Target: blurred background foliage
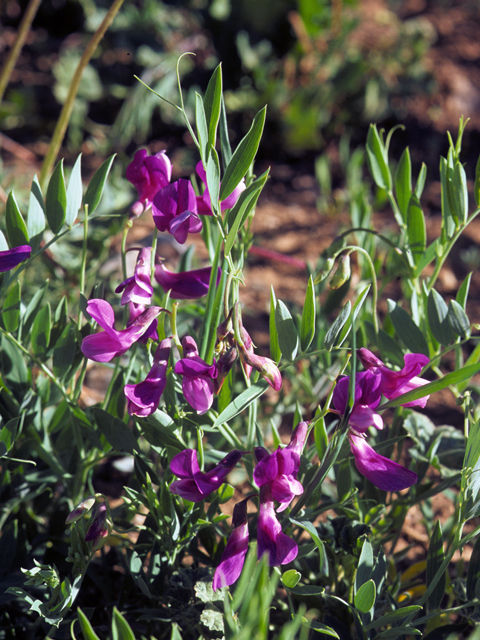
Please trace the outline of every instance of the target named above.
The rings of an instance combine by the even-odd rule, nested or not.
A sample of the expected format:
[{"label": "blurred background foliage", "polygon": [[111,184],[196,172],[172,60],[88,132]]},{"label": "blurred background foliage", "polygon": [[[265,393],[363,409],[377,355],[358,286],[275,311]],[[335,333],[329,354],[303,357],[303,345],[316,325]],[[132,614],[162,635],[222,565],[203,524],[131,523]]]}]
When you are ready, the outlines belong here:
[{"label": "blurred background foliage", "polygon": [[[135,147],[160,138],[171,147],[185,135],[176,110],[156,97],[135,80],[134,74],[174,103],[178,99],[174,69],[179,55],[190,50],[195,56],[183,58],[181,69],[187,106],[193,105],[195,91],[203,91],[212,69],[221,60],[224,71],[226,103],[234,136],[242,136],[255,111],[268,103],[267,127],[262,152],[267,157],[288,158],[324,149],[329,139],[340,137],[355,126],[355,134],[363,140],[368,122],[404,119],[407,97],[434,90],[434,82],[423,61],[436,33],[430,22],[418,16],[402,21],[395,12],[399,3],[346,0],[172,0],[126,0],[84,75],[66,140],[69,151],[105,155],[113,150],[131,152]],[[43,0],[0,110],[0,126],[6,135],[23,144],[36,140],[45,145],[52,131],[71,78],[86,42],[105,14],[109,4],[103,0]],[[3,53],[10,47],[27,0],[4,0],[2,21],[6,28],[0,42]]]}]

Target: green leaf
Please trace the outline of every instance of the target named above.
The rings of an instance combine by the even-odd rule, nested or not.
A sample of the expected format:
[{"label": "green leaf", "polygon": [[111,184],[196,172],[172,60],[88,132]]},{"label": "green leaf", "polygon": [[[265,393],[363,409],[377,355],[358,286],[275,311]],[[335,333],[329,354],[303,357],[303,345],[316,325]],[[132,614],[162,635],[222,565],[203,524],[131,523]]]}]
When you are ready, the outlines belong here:
[{"label": "green leaf", "polygon": [[214,213],[219,214],[220,212],[218,198],[220,182],[220,169],[218,156],[216,150],[211,146],[206,165],[206,176],[207,184],[210,196],[211,204]]},{"label": "green leaf", "polygon": [[[4,452],[2,453],[2,457],[9,452],[13,445],[17,436],[18,426],[20,420],[19,416],[11,419],[4,425],[0,431],[0,442],[3,446]],[[3,545],[3,535],[2,538],[2,543],[0,546],[0,550]],[[0,562],[0,568],[2,565]]]},{"label": "green leaf", "polygon": [[433,336],[441,345],[445,347],[449,345],[453,338],[452,328],[448,319],[448,309],[447,305],[440,294],[434,289],[432,289],[429,294],[427,302],[427,316],[431,332]]},{"label": "green leaf", "polygon": [[9,292],[5,299],[1,313],[5,329],[9,332],[15,332],[19,326],[21,295],[21,285],[20,280],[17,280]]},{"label": "green leaf", "polygon": [[416,265],[420,259],[424,255],[426,247],[426,231],[425,218],[418,199],[415,195],[412,195],[408,206],[407,226],[408,238],[408,246],[413,256]]},{"label": "green leaf", "polygon": [[388,311],[393,325],[398,336],[409,350],[415,353],[421,353],[428,356],[429,350],[427,342],[424,335],[414,321],[411,316],[394,301],[388,298]]},{"label": "green leaf", "polygon": [[288,588],[292,589],[297,585],[301,578],[301,574],[294,569],[292,569],[284,572],[281,578],[282,583]]},{"label": "green leaf", "polygon": [[300,520],[296,520],[290,517],[290,521],[294,524],[300,527],[309,533],[319,552],[319,571],[321,575],[328,576],[329,574],[329,565],[327,556],[323,542],[320,538],[316,529],[312,523],[308,521]]},{"label": "green leaf", "polygon": [[22,334],[25,335],[28,333],[42,302],[48,286],[48,282],[46,282],[44,286],[39,289],[35,294],[32,299],[27,306],[25,312],[22,317]]},{"label": "green leaf", "polygon": [[112,628],[112,640],[135,640],[135,636],[130,626],[124,617],[119,611],[116,606],[113,607]]},{"label": "green leaf", "polygon": [[118,418],[111,416],[108,412],[94,406],[93,411],[96,424],[106,439],[116,450],[133,454],[135,450],[139,451],[138,442],[132,432],[124,422]]},{"label": "green leaf", "polygon": [[208,143],[210,147],[215,147],[218,123],[220,118],[222,93],[222,71],[221,64],[219,64],[214,71],[211,77],[206,90],[204,98],[204,108],[208,131]]},{"label": "green leaf", "polygon": [[358,610],[362,613],[368,613],[372,608],[375,602],[376,596],[376,586],[374,581],[370,579],[361,586],[355,595],[354,600],[354,604],[357,610]]},{"label": "green leaf", "polygon": [[279,363],[281,358],[281,351],[279,346],[278,335],[275,321],[276,301],[273,285],[271,288],[270,303],[269,327],[270,339],[270,353],[273,360],[277,363]]},{"label": "green leaf", "polygon": [[[441,525],[439,520],[437,520],[431,537],[427,555],[426,579],[427,589],[432,581],[443,562],[445,557],[443,547],[443,538]],[[428,599],[429,604],[433,610],[439,609],[442,600],[445,592],[446,576],[444,572]]]},{"label": "green leaf", "polygon": [[336,340],[347,321],[350,315],[351,307],[351,302],[347,300],[347,302],[342,309],[330,328],[327,332],[325,336],[324,342],[324,346],[327,351],[331,351],[331,350],[335,344]]},{"label": "green leaf", "polygon": [[45,210],[48,223],[53,233],[58,234],[64,224],[66,215],[66,191],[63,166],[63,158],[56,166],[50,179],[47,189]]},{"label": "green leaf", "polygon": [[200,149],[199,149],[203,166],[206,168],[210,149],[208,131],[204,106],[202,98],[197,91],[195,94],[195,119]]},{"label": "green leaf", "polygon": [[478,598],[478,587],[480,579],[480,536],[478,536],[472,551],[468,566],[466,586],[467,596],[468,600],[471,601]]},{"label": "green leaf", "polygon": [[388,164],[388,159],[386,150],[375,125],[371,124],[368,132],[366,145],[367,157],[367,162],[372,176],[377,186],[389,192],[392,186],[392,180]]},{"label": "green leaf", "polygon": [[405,223],[407,220],[408,207],[412,191],[412,171],[410,154],[408,147],[402,152],[402,154],[396,170],[395,179],[395,189],[397,201]]},{"label": "green leaf", "polygon": [[247,172],[255,157],[261,138],[265,121],[266,113],[266,106],[255,116],[250,129],[237,147],[225,171],[220,190],[220,200],[224,200],[231,194],[241,181]]},{"label": "green leaf", "polygon": [[76,219],[82,203],[83,193],[83,187],[81,173],[81,153],[75,163],[71,172],[66,193],[66,215],[65,222],[69,227],[72,226]]},{"label": "green leaf", "polygon": [[362,550],[359,558],[357,572],[355,578],[355,590],[358,592],[363,584],[365,584],[371,577],[373,569],[374,563],[373,549],[371,543],[366,539],[365,539],[362,546]]},{"label": "green leaf", "polygon": [[465,278],[456,295],[456,300],[461,307],[465,310],[469,291],[471,278],[473,273],[471,271]]},{"label": "green leaf", "polygon": [[456,222],[453,216],[450,204],[449,192],[451,182],[449,176],[449,169],[447,160],[441,156],[440,161],[441,194],[442,223],[448,238],[451,238],[455,232],[456,226]]},{"label": "green leaf", "polygon": [[326,452],[328,445],[328,436],[325,423],[325,418],[320,419],[315,421],[314,430],[314,439],[317,453],[320,463],[322,462]]},{"label": "green leaf", "polygon": [[24,221],[16,201],[13,191],[10,191],[7,198],[6,207],[6,218],[5,222],[6,226],[6,231],[9,243],[11,247],[15,247],[28,244],[29,240],[27,228]]},{"label": "green leaf", "polygon": [[46,224],[45,213],[45,207],[40,185],[36,175],[35,175],[33,179],[29,198],[29,202],[27,216],[27,231],[30,239],[29,243],[34,251],[37,250],[41,242]]},{"label": "green leaf", "polygon": [[259,380],[244,391],[238,396],[234,400],[216,419],[213,425],[214,428],[225,422],[227,422],[240,413],[246,408],[255,400],[265,393],[266,389],[269,387],[268,383],[263,380]]},{"label": "green leaf", "polygon": [[461,223],[465,224],[468,217],[468,191],[465,171],[461,163],[457,162],[454,168],[452,185],[453,183],[453,197],[456,214]]},{"label": "green leaf", "polygon": [[427,169],[426,164],[422,163],[421,167],[415,188],[414,194],[418,200],[420,200],[424,187],[426,179]]},{"label": "green leaf", "polygon": [[69,370],[73,362],[76,352],[77,344],[76,329],[73,323],[69,323],[64,329],[60,337],[54,347],[52,356],[53,364],[52,366],[54,375],[59,378],[65,377]]},{"label": "green leaf", "polygon": [[78,621],[80,625],[82,632],[84,636],[84,640],[101,640],[94,631],[89,620],[80,608],[77,608]]},{"label": "green leaf", "polygon": [[440,238],[437,238],[429,244],[426,250],[422,256],[418,256],[418,260],[415,267],[414,272],[414,276],[418,278],[422,273],[426,266],[428,266],[433,260],[437,258],[439,245],[440,245]]},{"label": "green leaf", "polygon": [[222,157],[222,165],[224,170],[231,160],[232,154],[228,132],[228,127],[226,115],[226,111],[224,102],[223,93],[221,95],[221,102],[220,127],[220,138]]},{"label": "green leaf", "polygon": [[87,188],[84,199],[84,205],[88,206],[90,216],[95,211],[101,199],[107,178],[116,155],[115,153],[103,162],[92,178]]},{"label": "green leaf", "polygon": [[403,351],[398,341],[390,336],[387,332],[382,329],[380,329],[378,333],[378,345],[381,351],[382,359],[387,360],[403,368],[404,364]]},{"label": "green leaf", "polygon": [[300,334],[300,342],[302,351],[305,352],[312,342],[315,334],[315,322],[316,318],[315,297],[315,292],[312,275],[310,275],[307,285],[304,306],[302,312]]},{"label": "green leaf", "polygon": [[293,361],[298,351],[298,338],[296,326],[290,313],[287,307],[281,300],[277,300],[275,312],[275,322],[278,335],[279,346],[282,354],[288,361]]},{"label": "green leaf", "polygon": [[441,378],[408,392],[381,405],[377,410],[381,410],[398,406],[408,403],[436,392],[451,385],[456,385],[464,381],[469,380],[480,371],[480,364],[469,365],[445,375]]},{"label": "green leaf", "polygon": [[32,326],[31,337],[31,344],[34,355],[38,356],[42,354],[45,354],[49,346],[52,322],[51,321],[51,310],[50,305],[47,301],[47,303],[36,316]]},{"label": "green leaf", "polygon": [[395,640],[398,638],[411,635],[419,636],[424,634],[419,630],[409,625],[405,626],[394,627],[386,630],[375,636],[375,640]]},{"label": "green leaf", "polygon": [[228,256],[236,240],[238,231],[243,227],[250,213],[254,208],[261,192],[268,178],[269,173],[268,169],[241,193],[235,205],[229,213],[228,220],[233,220],[225,242],[225,255]]},{"label": "green leaf", "polygon": [[396,623],[404,619],[411,615],[416,613],[422,609],[422,607],[418,605],[409,605],[395,610],[387,613],[380,618],[367,625],[365,628],[367,630]]},{"label": "green leaf", "polygon": [[371,287],[371,285],[367,285],[362,291],[357,298],[353,306],[350,314],[347,321],[343,327],[337,342],[337,346],[341,346],[348,336],[351,330],[353,322],[355,321],[368,294]]},{"label": "green leaf", "polygon": [[461,305],[457,301],[453,299],[449,301],[447,318],[455,334],[462,338],[467,338],[470,334],[470,324],[468,316]]}]

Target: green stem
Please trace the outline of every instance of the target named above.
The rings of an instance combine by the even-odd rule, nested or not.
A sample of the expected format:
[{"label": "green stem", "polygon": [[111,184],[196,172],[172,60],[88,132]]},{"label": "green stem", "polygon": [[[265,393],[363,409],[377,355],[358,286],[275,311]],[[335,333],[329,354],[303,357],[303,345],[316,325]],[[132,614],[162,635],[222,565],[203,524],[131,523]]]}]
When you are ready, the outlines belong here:
[{"label": "green stem", "polygon": [[378,284],[376,276],[375,269],[373,262],[368,252],[364,249],[360,247],[353,245],[348,245],[343,248],[341,252],[348,250],[352,252],[357,251],[364,255],[369,265],[371,273],[372,279],[372,300],[373,312],[372,314],[375,333],[378,335],[379,331],[379,326],[377,310],[378,294]]},{"label": "green stem", "polygon": [[[82,255],[82,259],[80,273],[80,279],[79,290],[81,294],[85,294],[86,270],[87,254],[88,232],[88,205],[85,205],[84,212],[84,222],[83,220],[84,228],[83,238]],[[82,318],[82,314],[79,308],[78,323],[78,329],[81,330]]]},{"label": "green stem", "polygon": [[22,20],[20,24],[14,44],[10,52],[0,73],[0,103],[1,103],[6,89],[15,65],[25,42],[28,33],[41,1],[42,0],[30,0]]},{"label": "green stem", "polygon": [[61,146],[66,132],[79,88],[83,73],[97,47],[120,8],[124,0],[114,0],[104,19],[86,47],[84,52],[78,64],[69,87],[69,91],[58,120],[46,155],[41,170],[39,181],[43,190],[47,177],[52,168]]}]

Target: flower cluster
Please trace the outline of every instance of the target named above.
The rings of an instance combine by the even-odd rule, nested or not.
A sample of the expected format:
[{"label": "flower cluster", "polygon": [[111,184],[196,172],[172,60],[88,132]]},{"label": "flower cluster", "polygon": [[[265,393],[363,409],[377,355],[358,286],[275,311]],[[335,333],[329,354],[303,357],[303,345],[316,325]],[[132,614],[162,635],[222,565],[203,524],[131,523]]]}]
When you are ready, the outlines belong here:
[{"label": "flower cluster", "polygon": [[[83,500],[69,515],[66,520],[66,524],[72,524],[80,520],[86,515],[90,513],[90,519],[89,526],[85,534],[84,538],[86,542],[92,542],[92,551],[98,551],[105,543],[106,539],[111,533],[113,526],[112,520],[109,511],[108,503],[102,494],[96,494]],[[97,499],[103,500],[97,504]]]},{"label": "flower cluster", "polygon": [[[379,405],[382,395],[388,399],[392,399],[429,382],[418,376],[422,368],[428,364],[429,359],[421,354],[408,354],[404,356],[405,366],[398,373],[386,367],[383,362],[367,349],[361,347],[358,351],[358,356],[366,370],[356,375],[354,403],[349,416],[349,430],[348,435],[357,470],[379,488],[388,491],[397,491],[409,487],[417,481],[417,475],[405,467],[375,452],[366,441],[366,432],[371,425],[378,429],[383,429],[383,419],[375,410]],[[350,377],[346,376],[340,379],[335,387],[332,400],[336,412],[343,416],[347,409],[349,384]],[[409,407],[416,406],[425,407],[429,395],[403,405]]]},{"label": "flower cluster", "polygon": [[[254,470],[254,480],[259,489],[259,506],[257,530],[257,546],[259,559],[266,553],[271,567],[289,563],[296,558],[298,551],[296,542],[284,533],[275,513],[275,501],[281,503],[276,512],[284,511],[295,497],[303,493],[303,487],[297,479],[300,463],[300,456],[304,446],[308,430],[308,423],[300,422],[293,433],[289,444],[284,448],[279,448],[271,454],[262,447],[257,447],[254,452],[257,463]],[[187,449],[173,457],[171,464],[171,471],[180,478],[170,485],[171,492],[193,502],[198,502],[220,487],[228,474],[245,453],[234,450],[209,472],[200,472],[196,450]],[[232,523],[232,531],[218,567],[215,572],[213,583],[214,590],[234,583],[240,575],[248,547],[249,538],[247,516],[247,502],[251,496],[235,505]]]}]

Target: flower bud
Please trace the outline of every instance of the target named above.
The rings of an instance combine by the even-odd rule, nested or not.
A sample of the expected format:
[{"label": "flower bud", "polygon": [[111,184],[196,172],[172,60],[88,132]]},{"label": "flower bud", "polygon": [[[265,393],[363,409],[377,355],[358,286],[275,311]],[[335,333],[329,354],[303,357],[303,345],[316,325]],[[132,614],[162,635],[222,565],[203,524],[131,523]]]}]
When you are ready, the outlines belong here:
[{"label": "flower bud", "polygon": [[350,278],[351,274],[350,255],[348,254],[343,254],[339,259],[336,271],[330,282],[330,288],[334,290],[338,289]]},{"label": "flower bud", "polygon": [[90,496],[82,501],[68,516],[66,520],[66,524],[70,524],[79,520],[82,516],[90,511],[94,505],[96,501],[95,496]]}]

